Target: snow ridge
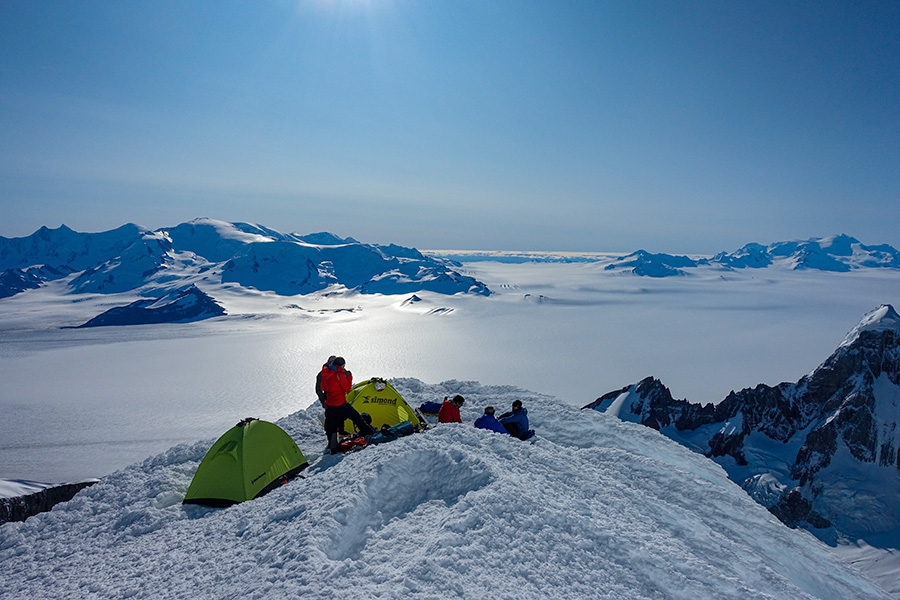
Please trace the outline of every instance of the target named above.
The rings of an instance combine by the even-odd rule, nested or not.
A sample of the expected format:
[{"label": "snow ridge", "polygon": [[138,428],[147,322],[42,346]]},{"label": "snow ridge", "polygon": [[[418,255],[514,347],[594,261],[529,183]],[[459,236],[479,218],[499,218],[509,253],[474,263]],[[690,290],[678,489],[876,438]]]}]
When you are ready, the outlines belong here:
[{"label": "snow ridge", "polygon": [[[890,596],[808,535],[784,527],[729,480],[718,466],[645,428],[592,411],[580,411],[557,400],[516,388],[454,381],[431,385],[407,378],[392,382],[412,405],[460,391],[467,399],[462,424],[440,425],[428,431],[346,455],[315,459],[305,474],[264,497],[223,510],[181,505],[180,501],[211,440],[184,445],[113,474],[52,511],[0,528],[0,597],[163,598],[282,597],[478,598],[675,598],[760,599],[766,598],[885,599]],[[529,444],[469,425],[484,404],[505,406],[520,398],[528,407],[539,436]],[[278,421],[307,454],[324,445],[318,404]]]},{"label": "snow ridge", "polygon": [[892,330],[896,332],[900,332],[900,316],[892,306],[888,304],[883,304],[879,307],[871,311],[862,317],[858,325],[850,331],[841,344],[841,346],[847,346],[852,344],[864,331],[877,332]]}]

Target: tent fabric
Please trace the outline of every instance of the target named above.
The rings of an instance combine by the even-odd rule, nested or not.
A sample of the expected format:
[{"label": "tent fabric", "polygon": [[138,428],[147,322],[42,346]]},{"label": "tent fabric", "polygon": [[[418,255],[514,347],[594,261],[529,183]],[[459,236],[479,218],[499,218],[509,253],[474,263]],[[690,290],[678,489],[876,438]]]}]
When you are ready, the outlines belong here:
[{"label": "tent fabric", "polygon": [[308,462],[291,437],[276,424],[251,418],[242,421],[222,435],[212,446],[199,465],[182,503],[215,506],[227,506],[261,496],[295,476],[308,466]]},{"label": "tent fabric", "polygon": [[[416,430],[427,428],[427,423],[419,411],[413,409],[389,382],[381,378],[372,378],[356,383],[347,395],[347,400],[359,413],[368,413],[372,419],[371,425],[378,431],[385,425],[390,427],[405,421],[410,421]],[[348,420],[344,424],[344,430],[350,432],[356,431],[352,422]]]}]

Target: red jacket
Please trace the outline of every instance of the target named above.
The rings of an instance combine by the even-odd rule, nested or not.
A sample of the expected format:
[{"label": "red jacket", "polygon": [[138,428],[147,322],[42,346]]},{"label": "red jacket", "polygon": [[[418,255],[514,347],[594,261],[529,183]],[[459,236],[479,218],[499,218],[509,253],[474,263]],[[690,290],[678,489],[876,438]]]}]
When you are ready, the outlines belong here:
[{"label": "red jacket", "polygon": [[438,417],[439,423],[450,423],[454,422],[458,423],[462,423],[460,412],[458,407],[457,407],[449,400],[444,400],[439,410]]},{"label": "red jacket", "polygon": [[339,406],[346,403],[346,395],[352,387],[352,373],[345,370],[342,365],[333,369],[326,366],[322,370],[322,378],[321,387],[326,396],[325,403],[326,406]]}]

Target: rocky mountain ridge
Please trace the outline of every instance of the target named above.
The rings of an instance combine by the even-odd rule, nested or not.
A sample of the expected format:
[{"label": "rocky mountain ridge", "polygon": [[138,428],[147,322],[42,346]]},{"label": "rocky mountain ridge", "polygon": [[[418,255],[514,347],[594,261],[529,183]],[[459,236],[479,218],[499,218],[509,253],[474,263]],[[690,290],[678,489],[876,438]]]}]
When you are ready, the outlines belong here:
[{"label": "rocky mountain ridge", "polygon": [[825,362],[795,383],[763,384],[731,393],[721,403],[702,405],[675,398],[659,380],[649,377],[640,382],[606,394],[584,407],[610,413],[650,427],[720,463],[734,480],[789,525],[819,529],[822,537],[833,535],[865,536],[900,530],[900,317],[891,305],[883,305],[864,316],[859,324]]}]

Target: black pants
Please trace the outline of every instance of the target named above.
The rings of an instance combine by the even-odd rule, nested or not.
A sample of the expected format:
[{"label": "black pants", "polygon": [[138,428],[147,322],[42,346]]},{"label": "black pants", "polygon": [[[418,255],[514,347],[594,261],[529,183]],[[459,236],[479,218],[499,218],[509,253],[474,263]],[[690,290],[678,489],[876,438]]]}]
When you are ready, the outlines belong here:
[{"label": "black pants", "polygon": [[358,411],[346,402],[338,406],[325,406],[325,429],[326,435],[339,432],[341,429],[345,420],[349,419],[353,422],[359,432],[364,435],[370,435],[376,431],[367,423],[362,418]]}]

